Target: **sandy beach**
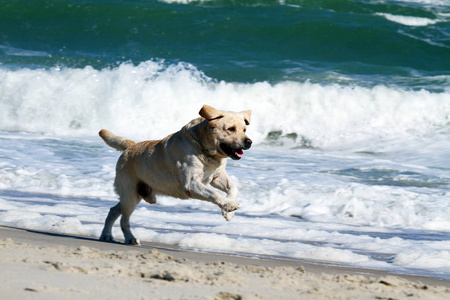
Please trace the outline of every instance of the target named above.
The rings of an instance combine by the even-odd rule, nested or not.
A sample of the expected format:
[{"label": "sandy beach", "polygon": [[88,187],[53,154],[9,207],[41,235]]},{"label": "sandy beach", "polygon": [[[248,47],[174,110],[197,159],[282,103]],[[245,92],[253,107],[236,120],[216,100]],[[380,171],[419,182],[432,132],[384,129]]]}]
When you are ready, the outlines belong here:
[{"label": "sandy beach", "polygon": [[1,266],[0,279],[0,293],[3,299],[121,299],[125,297],[129,299],[341,299],[448,299],[450,295],[450,281],[435,278],[397,275],[369,270],[345,268],[304,262],[259,258],[252,258],[206,253],[192,252],[166,245],[145,243],[140,247],[127,246],[117,243],[100,243],[93,238],[64,235],[13,228],[0,227],[0,262]]}]

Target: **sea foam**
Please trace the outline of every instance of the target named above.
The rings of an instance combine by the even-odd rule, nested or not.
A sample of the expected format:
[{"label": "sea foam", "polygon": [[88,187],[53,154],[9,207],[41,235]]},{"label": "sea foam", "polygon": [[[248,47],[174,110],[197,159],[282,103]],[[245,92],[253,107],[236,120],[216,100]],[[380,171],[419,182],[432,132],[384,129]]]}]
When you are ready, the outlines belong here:
[{"label": "sea foam", "polygon": [[160,61],[149,61],[136,66],[125,63],[116,68],[99,70],[88,67],[81,69],[22,69],[18,70],[0,69],[0,130],[63,135],[95,135],[99,129],[106,128],[118,134],[138,138],[160,138],[179,129],[190,120],[198,116],[198,111],[204,103],[221,109],[237,111],[252,109],[251,135],[256,142],[262,142],[271,132],[277,132],[281,135],[289,134],[299,142],[307,142],[310,146],[323,147],[358,140],[365,141],[379,137],[422,136],[438,131],[448,125],[450,113],[450,92],[434,93],[425,90],[411,91],[393,87],[379,86],[368,88],[355,86],[327,85],[288,81],[275,84],[260,82],[249,84],[213,81],[191,65],[182,63],[169,66]]},{"label": "sea foam", "polygon": [[388,20],[394,22],[404,25],[409,26],[426,26],[435,24],[440,21],[438,20],[434,20],[427,18],[418,17],[406,16],[398,15],[394,15],[387,13],[376,13],[375,15],[383,16],[384,17]]}]

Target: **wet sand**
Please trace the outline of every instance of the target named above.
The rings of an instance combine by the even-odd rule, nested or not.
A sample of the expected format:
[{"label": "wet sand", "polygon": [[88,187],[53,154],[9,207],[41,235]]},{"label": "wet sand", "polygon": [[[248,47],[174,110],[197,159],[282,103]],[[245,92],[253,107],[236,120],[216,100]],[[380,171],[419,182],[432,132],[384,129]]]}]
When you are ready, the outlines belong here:
[{"label": "wet sand", "polygon": [[140,247],[100,242],[93,238],[41,232],[0,226],[0,293],[2,299],[185,299],[444,299],[450,299],[450,281],[437,278],[391,274],[381,271],[342,267],[302,261],[218,254],[189,251],[165,244],[145,243]]}]

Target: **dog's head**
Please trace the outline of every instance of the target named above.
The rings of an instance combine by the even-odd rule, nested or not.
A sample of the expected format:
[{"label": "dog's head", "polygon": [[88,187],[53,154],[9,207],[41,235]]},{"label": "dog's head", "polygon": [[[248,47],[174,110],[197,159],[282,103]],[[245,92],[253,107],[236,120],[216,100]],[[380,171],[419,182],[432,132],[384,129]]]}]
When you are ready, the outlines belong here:
[{"label": "dog's head", "polygon": [[214,146],[217,154],[223,157],[229,157],[235,160],[239,160],[243,155],[243,150],[247,150],[251,147],[252,141],[246,135],[246,126],[250,124],[250,118],[251,112],[250,110],[239,112],[220,111],[208,105],[204,105],[199,113],[207,122],[207,127],[209,144]]}]

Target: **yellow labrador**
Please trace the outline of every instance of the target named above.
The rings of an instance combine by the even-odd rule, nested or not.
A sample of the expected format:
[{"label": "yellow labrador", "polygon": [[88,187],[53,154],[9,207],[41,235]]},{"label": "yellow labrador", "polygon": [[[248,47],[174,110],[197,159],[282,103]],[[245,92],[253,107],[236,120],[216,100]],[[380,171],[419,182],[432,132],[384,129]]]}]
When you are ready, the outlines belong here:
[{"label": "yellow labrador", "polygon": [[[251,147],[252,142],[246,135],[246,125],[250,124],[251,111],[235,112],[223,111],[204,105],[199,113],[201,117],[193,120],[186,125],[179,131],[172,134],[161,140],[147,141],[137,143],[114,134],[104,129],[98,132],[102,139],[110,146],[123,152],[117,163],[114,187],[121,201],[110,209],[100,240],[107,241],[113,241],[112,232],[113,223],[122,215],[120,223],[127,244],[141,244],[131,233],[129,219],[137,204],[143,199],[151,204],[156,202],[155,195],[165,195],[183,199],[193,198],[211,202],[219,206],[224,216],[228,222],[239,207],[236,201],[237,189],[225,171],[227,157],[237,160],[243,156],[243,151]],[[226,198],[213,189],[207,186],[208,184],[226,193]]]}]

